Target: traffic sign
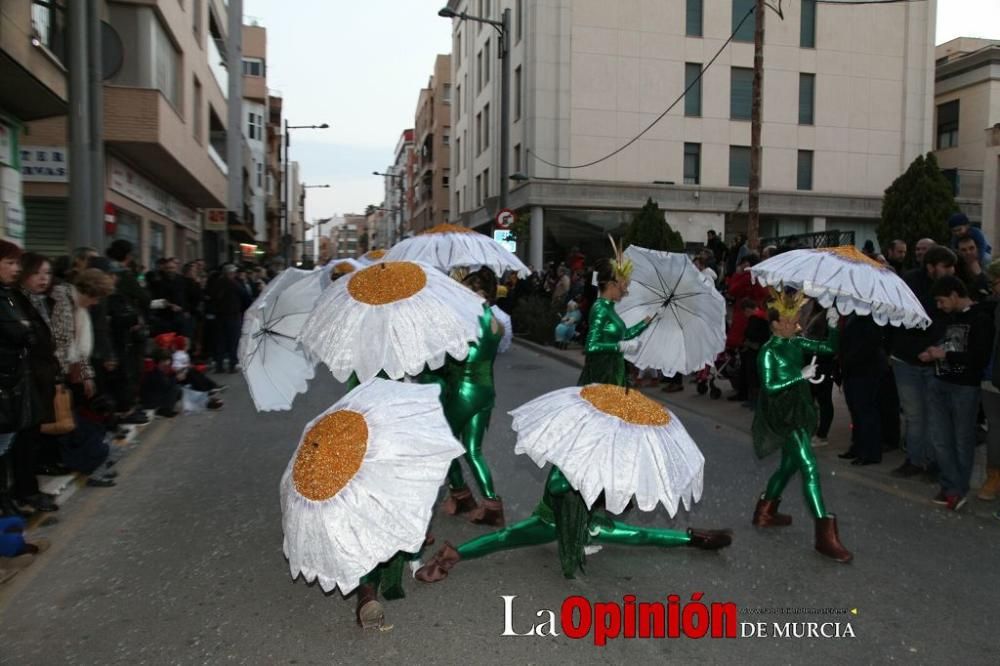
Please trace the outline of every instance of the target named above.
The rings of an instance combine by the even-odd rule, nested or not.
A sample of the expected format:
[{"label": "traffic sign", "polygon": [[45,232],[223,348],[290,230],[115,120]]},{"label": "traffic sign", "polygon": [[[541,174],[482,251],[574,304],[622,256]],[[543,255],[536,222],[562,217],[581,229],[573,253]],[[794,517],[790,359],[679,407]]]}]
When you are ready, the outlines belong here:
[{"label": "traffic sign", "polygon": [[501,229],[510,229],[516,219],[513,211],[503,207],[497,214],[495,219],[497,227]]}]

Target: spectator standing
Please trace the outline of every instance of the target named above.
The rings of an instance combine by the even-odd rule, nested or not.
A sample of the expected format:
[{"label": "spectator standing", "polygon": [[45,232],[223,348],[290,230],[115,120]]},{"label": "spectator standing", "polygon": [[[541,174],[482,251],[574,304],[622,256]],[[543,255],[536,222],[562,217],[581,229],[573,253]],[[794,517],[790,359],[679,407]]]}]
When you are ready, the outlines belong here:
[{"label": "spectator standing", "polygon": [[965,284],[972,300],[976,302],[980,302],[990,299],[992,292],[990,281],[979,262],[980,251],[976,240],[971,236],[964,236],[957,241],[959,263],[957,272]]},{"label": "spectator standing", "polygon": [[967,216],[963,213],[959,212],[952,215],[947,222],[951,232],[950,246],[952,250],[957,250],[959,239],[965,236],[970,236],[974,239],[979,249],[979,262],[981,266],[990,264],[991,258],[992,248],[979,228],[972,226]]},{"label": "spectator standing", "polygon": [[852,314],[844,322],[840,348],[840,366],[845,398],[851,416],[852,432],[850,449],[838,457],[851,460],[851,464],[861,466],[881,463],[883,446],[882,420],[879,407],[879,397],[889,379],[889,360],[885,350],[883,331],[871,317]]},{"label": "spectator standing", "polygon": [[887,248],[885,256],[888,263],[897,274],[903,276],[907,250],[907,245],[905,241],[897,239],[891,241]]},{"label": "spectator standing", "polygon": [[564,266],[560,266],[557,271],[557,279],[553,287],[551,298],[552,305],[558,308],[562,308],[565,304],[570,290],[571,282],[569,275],[569,269]]},{"label": "spectator standing", "polygon": [[927,238],[921,238],[915,245],[914,255],[916,268],[921,268],[924,264],[924,257],[927,251],[932,247],[936,245],[936,243],[933,239]]},{"label": "spectator standing", "polygon": [[713,254],[715,267],[718,267],[718,273],[725,269],[728,252],[728,248],[714,230],[707,231],[707,239],[706,246]]},{"label": "spectator standing", "polygon": [[580,251],[579,247],[574,246],[571,249],[566,261],[567,266],[571,272],[584,271],[586,262],[585,255]]},{"label": "spectator standing", "polygon": [[[123,326],[126,319],[134,315],[134,323],[128,327],[127,340],[120,337],[117,341],[120,351],[119,361],[124,371],[125,388],[124,392],[129,398],[129,409],[138,405],[139,385],[144,363],[146,341],[150,335],[147,324],[149,316],[150,296],[147,290],[139,284],[133,253],[133,245],[128,241],[121,238],[112,242],[106,253],[111,262],[111,270],[115,277],[115,301],[112,305],[112,322],[113,336],[125,333],[120,327],[115,334],[115,326]],[[136,409],[122,419],[124,423],[147,423],[148,419],[140,409]]]},{"label": "spectator standing", "polygon": [[941,490],[933,500],[956,512],[965,505],[972,471],[976,441],[977,415],[980,399],[980,385],[994,346],[993,314],[988,307],[977,306],[969,296],[964,284],[955,276],[945,276],[936,281],[930,289],[939,309],[945,314],[943,337],[919,355],[922,361],[935,363],[935,376],[930,386],[931,434],[940,473]]},{"label": "spectator standing", "polygon": [[45,512],[56,511],[58,507],[51,496],[40,492],[35,474],[39,455],[44,443],[40,429],[41,424],[54,422],[56,418],[54,405],[59,369],[51,327],[50,311],[46,296],[51,285],[51,265],[45,256],[26,252],[21,258],[20,288],[9,292],[16,306],[24,316],[30,328],[32,344],[28,350],[27,361],[33,405],[37,405],[37,414],[31,425],[18,433],[13,444],[14,494],[19,508]]},{"label": "spectator standing", "polygon": [[[983,408],[989,424],[987,439],[987,479],[977,494],[978,498],[985,501],[994,501],[1000,491],[1000,303],[994,308],[994,327],[997,333],[994,339],[993,353],[988,375],[983,382],[981,396]],[[993,261],[987,268],[994,294],[1000,298],[1000,259]]]},{"label": "spectator standing", "polygon": [[240,285],[236,276],[238,267],[228,263],[223,269],[222,275],[213,282],[210,294],[213,313],[217,321],[216,358],[216,370],[223,373],[227,360],[229,373],[236,373],[238,364],[237,351],[241,329],[244,301],[247,296],[245,289]]},{"label": "spectator standing", "polygon": [[61,372],[73,394],[74,406],[80,406],[96,394],[95,375],[90,359],[94,346],[94,333],[88,309],[110,294],[114,288],[112,278],[98,269],[89,268],[80,272],[72,283],[57,285],[53,290],[52,331]]},{"label": "spectator standing", "polygon": [[34,404],[30,370],[27,361],[33,341],[31,326],[27,316],[15,299],[15,292],[21,268],[20,264],[21,250],[17,245],[0,239],[0,390],[0,495],[0,508],[4,515],[19,515],[10,492],[11,447],[17,433],[32,427],[39,422],[37,416],[38,406]]},{"label": "spectator standing", "polygon": [[942,336],[940,321],[943,316],[937,309],[930,290],[932,282],[942,277],[954,275],[957,258],[950,249],[934,245],[925,252],[923,265],[905,274],[903,279],[921,302],[933,323],[927,330],[913,329],[894,330],[891,343],[891,361],[905,423],[906,462],[892,472],[896,476],[907,478],[923,473],[929,477],[934,477],[934,450],[930,435],[931,422],[930,407],[930,393],[934,372],[933,364],[920,358],[921,354]]}]

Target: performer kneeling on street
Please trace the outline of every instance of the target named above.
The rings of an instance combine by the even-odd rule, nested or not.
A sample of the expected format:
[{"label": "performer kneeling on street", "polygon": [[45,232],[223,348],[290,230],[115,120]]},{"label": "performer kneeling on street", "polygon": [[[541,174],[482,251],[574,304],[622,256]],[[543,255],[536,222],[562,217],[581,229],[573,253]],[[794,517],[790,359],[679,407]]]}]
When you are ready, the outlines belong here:
[{"label": "performer kneeling on street", "polygon": [[821,492],[818,465],[811,446],[811,438],[817,426],[817,415],[808,383],[817,378],[815,357],[807,366],[804,362],[803,352],[814,354],[836,354],[838,338],[837,313],[835,306],[828,309],[829,336],[823,341],[800,337],[799,314],[806,300],[801,292],[793,294],[772,290],[772,299],[768,304],[768,317],[771,324],[772,336],[760,350],[758,361],[761,390],[752,427],[755,454],[761,459],[780,448],[782,452],[780,466],[770,479],[755,508],[752,523],[758,527],[779,527],[791,524],[791,517],[777,512],[782,493],[794,474],[801,472],[804,498],[815,520],[815,550],[839,562],[849,563],[853,556],[840,542],[835,515],[827,513]]}]

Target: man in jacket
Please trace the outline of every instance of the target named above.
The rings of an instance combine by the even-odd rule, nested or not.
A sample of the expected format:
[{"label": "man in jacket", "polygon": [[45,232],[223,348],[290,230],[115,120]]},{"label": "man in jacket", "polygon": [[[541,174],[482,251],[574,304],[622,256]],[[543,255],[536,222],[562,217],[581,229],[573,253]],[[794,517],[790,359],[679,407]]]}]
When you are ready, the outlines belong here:
[{"label": "man in jacket", "polygon": [[212,282],[209,295],[216,323],[216,371],[223,372],[227,359],[229,363],[228,370],[231,374],[237,372],[237,350],[241,331],[244,296],[243,288],[239,285],[236,275],[238,270],[235,265],[228,264],[223,267],[223,274]]}]

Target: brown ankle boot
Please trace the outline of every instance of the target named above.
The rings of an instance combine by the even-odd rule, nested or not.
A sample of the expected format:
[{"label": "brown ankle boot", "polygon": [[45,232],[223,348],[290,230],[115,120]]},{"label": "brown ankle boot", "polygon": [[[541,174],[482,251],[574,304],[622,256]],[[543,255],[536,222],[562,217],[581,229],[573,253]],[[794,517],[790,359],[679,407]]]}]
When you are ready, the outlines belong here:
[{"label": "brown ankle boot", "polygon": [[375,586],[370,584],[361,584],[357,589],[357,596],[356,617],[357,623],[362,629],[381,628],[384,624],[384,610],[381,603],[377,600],[377,590]]},{"label": "brown ankle boot", "polygon": [[477,504],[471,492],[468,488],[463,488],[459,489],[449,489],[449,495],[442,504],[442,510],[449,515],[458,515],[467,513],[477,509]]},{"label": "brown ankle boot", "polygon": [[474,524],[485,525],[495,527],[503,527],[505,524],[505,519],[502,501],[499,497],[495,499],[483,499],[477,509],[467,515],[468,520]]},{"label": "brown ankle boot", "polygon": [[444,546],[434,555],[430,561],[415,572],[414,577],[421,582],[430,583],[436,582],[446,579],[451,568],[460,561],[461,557],[457,550],[448,542],[446,541]]},{"label": "brown ankle boot", "polygon": [[716,550],[730,545],[732,541],[731,531],[727,530],[704,530],[693,528],[688,528],[687,533],[690,538],[689,546],[705,550]]},{"label": "brown ankle boot", "polygon": [[815,549],[823,555],[842,563],[848,563],[853,559],[853,555],[840,543],[836,517],[831,514],[825,518],[817,519],[815,523]]},{"label": "brown ankle boot", "polygon": [[766,500],[762,494],[753,513],[752,524],[757,527],[777,527],[790,525],[792,521],[791,516],[777,512],[781,499]]}]

